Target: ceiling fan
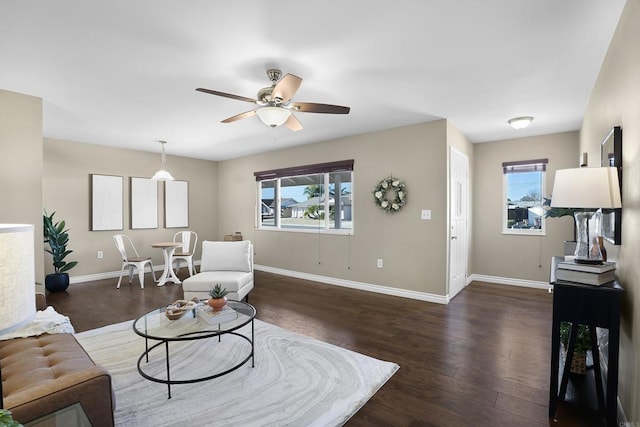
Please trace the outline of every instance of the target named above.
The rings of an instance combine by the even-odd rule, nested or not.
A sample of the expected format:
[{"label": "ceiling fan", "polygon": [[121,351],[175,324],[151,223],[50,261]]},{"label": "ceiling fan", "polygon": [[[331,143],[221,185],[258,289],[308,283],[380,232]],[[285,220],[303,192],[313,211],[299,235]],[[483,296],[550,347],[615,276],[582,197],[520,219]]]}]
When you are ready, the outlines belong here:
[{"label": "ceiling fan", "polygon": [[350,113],[350,107],[326,104],[302,102],[295,102],[291,100],[303,81],[300,77],[288,73],[281,78],[282,74],[281,70],[275,69],[268,69],[267,74],[271,82],[271,86],[260,89],[257,94],[257,99],[250,98],[203,88],[196,88],[197,91],[256,104],[259,108],[235,115],[222,121],[222,123],[229,123],[256,115],[267,125],[273,127],[284,125],[292,131],[302,130],[302,125],[292,112],[326,113],[333,114],[346,114]]}]

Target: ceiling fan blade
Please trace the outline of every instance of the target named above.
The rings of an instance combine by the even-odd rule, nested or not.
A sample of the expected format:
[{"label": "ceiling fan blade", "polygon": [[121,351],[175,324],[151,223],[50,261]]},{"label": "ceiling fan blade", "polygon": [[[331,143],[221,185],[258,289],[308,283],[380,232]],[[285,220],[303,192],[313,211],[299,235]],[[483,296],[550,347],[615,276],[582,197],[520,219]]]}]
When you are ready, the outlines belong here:
[{"label": "ceiling fan blade", "polygon": [[229,123],[256,115],[256,110],[251,110],[246,112],[233,116],[221,121],[223,123]]},{"label": "ceiling fan blade", "polygon": [[281,99],[282,103],[288,102],[298,90],[301,84],[302,80],[300,77],[291,74],[287,74],[281,78],[275,86],[271,94],[271,100],[275,102],[276,98]]},{"label": "ceiling fan blade", "polygon": [[303,129],[301,124],[297,118],[292,114],[291,114],[284,124],[287,128],[293,131],[298,131]]},{"label": "ceiling fan blade", "polygon": [[210,94],[229,98],[233,99],[252,103],[256,104],[257,100],[250,98],[241,96],[217,91],[203,88],[197,88],[194,90]]},{"label": "ceiling fan blade", "polygon": [[319,113],[340,114],[349,114],[350,110],[350,107],[347,107],[335,105],[314,103],[300,102],[295,103],[291,105],[292,110],[303,112]]}]

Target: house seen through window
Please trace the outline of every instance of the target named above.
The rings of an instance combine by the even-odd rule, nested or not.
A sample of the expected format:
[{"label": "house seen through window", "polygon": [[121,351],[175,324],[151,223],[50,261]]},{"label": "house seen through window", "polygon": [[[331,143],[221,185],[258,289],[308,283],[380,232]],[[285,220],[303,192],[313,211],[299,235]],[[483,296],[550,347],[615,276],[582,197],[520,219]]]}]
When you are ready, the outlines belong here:
[{"label": "house seen through window", "polygon": [[340,232],[339,230],[351,231],[353,227],[353,160],[302,166],[261,172],[256,172],[258,208],[258,228],[297,231],[331,231]]},{"label": "house seen through window", "polygon": [[543,197],[545,185],[545,175],[548,159],[535,159],[537,160],[507,162],[503,163],[503,199],[504,203],[503,216],[503,233],[516,234],[530,234],[537,235],[544,234],[545,224],[544,220]]}]

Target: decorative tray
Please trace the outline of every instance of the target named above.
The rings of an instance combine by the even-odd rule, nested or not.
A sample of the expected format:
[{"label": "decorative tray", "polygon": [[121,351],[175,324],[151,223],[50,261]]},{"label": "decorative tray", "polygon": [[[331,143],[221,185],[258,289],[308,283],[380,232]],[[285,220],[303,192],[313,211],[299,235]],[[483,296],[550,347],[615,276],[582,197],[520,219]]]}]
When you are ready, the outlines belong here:
[{"label": "decorative tray", "polygon": [[197,303],[193,301],[181,300],[177,300],[171,304],[166,307],[165,312],[166,317],[170,320],[176,320],[180,318],[188,311],[194,309],[197,305]]}]

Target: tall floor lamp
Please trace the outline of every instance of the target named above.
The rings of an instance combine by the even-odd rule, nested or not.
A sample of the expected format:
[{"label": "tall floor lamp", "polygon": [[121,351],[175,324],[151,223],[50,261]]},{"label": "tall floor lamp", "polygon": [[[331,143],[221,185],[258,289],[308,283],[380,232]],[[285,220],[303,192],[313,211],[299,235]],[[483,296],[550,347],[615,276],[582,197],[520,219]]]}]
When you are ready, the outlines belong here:
[{"label": "tall floor lamp", "polygon": [[576,263],[602,264],[602,254],[600,250],[598,238],[601,234],[602,212],[598,209],[609,209],[622,207],[617,171],[616,167],[598,167],[586,168],[561,169],[556,171],[550,207],[575,208],[584,209],[574,213],[577,230],[577,241],[574,255]]},{"label": "tall floor lamp", "polygon": [[[21,224],[0,224],[0,300],[2,304],[2,310],[0,310],[0,335],[10,332],[28,323],[34,318],[36,313],[35,298],[34,249],[34,226]],[[3,408],[3,400],[1,374],[0,369],[0,408]]]}]

